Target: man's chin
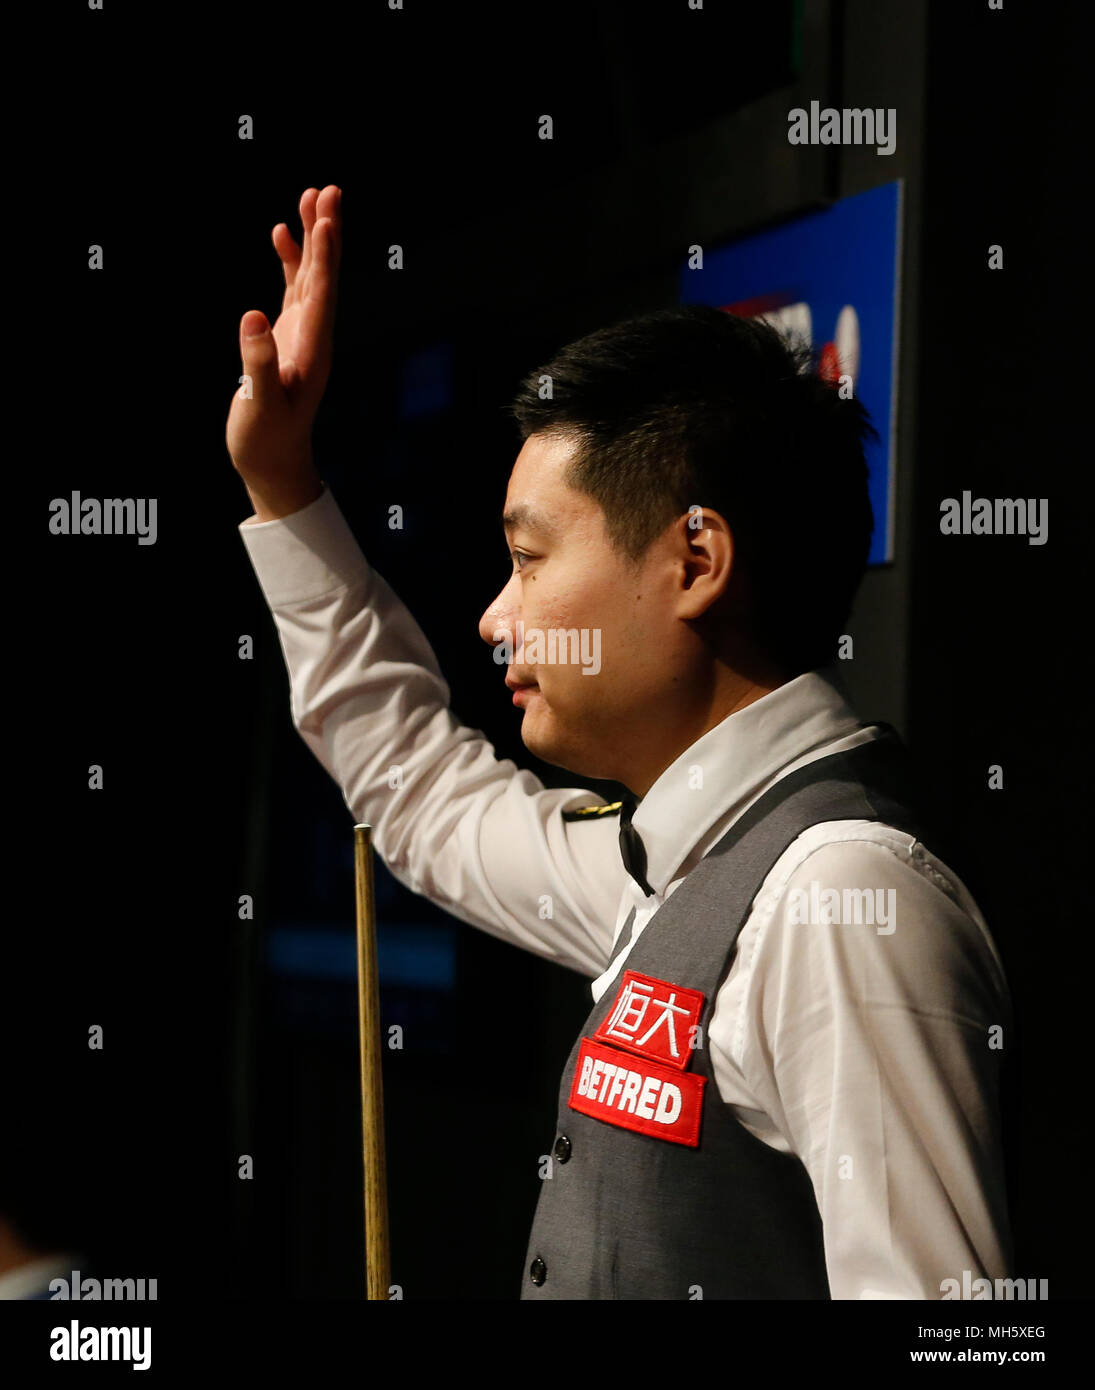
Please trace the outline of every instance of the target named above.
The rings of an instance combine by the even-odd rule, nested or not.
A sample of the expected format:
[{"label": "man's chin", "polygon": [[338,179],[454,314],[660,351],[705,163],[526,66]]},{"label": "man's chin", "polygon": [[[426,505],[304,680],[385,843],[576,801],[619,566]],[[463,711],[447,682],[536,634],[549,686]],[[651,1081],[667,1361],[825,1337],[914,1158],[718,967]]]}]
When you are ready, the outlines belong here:
[{"label": "man's chin", "polygon": [[[557,758],[562,750],[562,743],[556,731],[552,729],[550,719],[544,717],[542,711],[528,707],[524,712],[520,730],[522,741],[527,749],[535,756],[544,761],[558,766]],[[542,699],[536,699],[535,703],[542,705]]]},{"label": "man's chin", "polygon": [[598,770],[604,754],[599,755],[585,743],[567,738],[557,725],[551,714],[543,709],[542,697],[534,702],[541,708],[526,707],[521,729],[521,738],[526,748],[541,761],[584,777],[602,778],[608,775]]}]

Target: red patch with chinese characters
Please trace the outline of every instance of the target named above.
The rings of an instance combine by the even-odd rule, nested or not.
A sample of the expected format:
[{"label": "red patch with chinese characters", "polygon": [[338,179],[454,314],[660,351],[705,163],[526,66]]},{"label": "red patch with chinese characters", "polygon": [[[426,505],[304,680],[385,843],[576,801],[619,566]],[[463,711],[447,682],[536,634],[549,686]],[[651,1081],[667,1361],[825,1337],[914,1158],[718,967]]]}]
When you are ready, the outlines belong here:
[{"label": "red patch with chinese characters", "polygon": [[706,1078],[629,1055],[616,1048],[603,1046],[587,1038],[582,1038],[569,1100],[570,1108],[606,1122],[653,1137],[698,1148],[703,1094]]},{"label": "red patch with chinese characters", "polygon": [[595,1041],[624,1049],[637,1055],[683,1071],[689,1066],[704,999],[703,992],[684,988],[629,970],[624,973],[614,1004],[593,1036]]}]

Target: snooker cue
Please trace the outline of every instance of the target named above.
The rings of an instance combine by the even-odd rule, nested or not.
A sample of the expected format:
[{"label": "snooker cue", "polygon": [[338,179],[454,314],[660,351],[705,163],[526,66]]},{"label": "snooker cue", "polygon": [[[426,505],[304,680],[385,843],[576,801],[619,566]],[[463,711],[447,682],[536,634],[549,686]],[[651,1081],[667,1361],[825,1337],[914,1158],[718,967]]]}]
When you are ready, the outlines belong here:
[{"label": "snooker cue", "polygon": [[354,825],[358,998],[362,1112],[366,1300],[388,1300],[390,1284],[390,1261],[383,1107],[373,853],[370,825]]}]

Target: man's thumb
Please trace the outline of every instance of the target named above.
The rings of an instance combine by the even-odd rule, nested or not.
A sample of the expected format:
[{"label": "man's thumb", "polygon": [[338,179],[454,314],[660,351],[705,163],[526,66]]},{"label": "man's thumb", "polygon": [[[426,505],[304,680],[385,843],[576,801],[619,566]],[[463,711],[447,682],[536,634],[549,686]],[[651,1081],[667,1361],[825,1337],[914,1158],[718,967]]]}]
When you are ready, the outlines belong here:
[{"label": "man's thumb", "polygon": [[261,311],[248,311],[242,318],[240,330],[240,345],[243,374],[251,378],[251,393],[254,400],[261,401],[275,391],[281,391],[277,346],[268,322]]}]

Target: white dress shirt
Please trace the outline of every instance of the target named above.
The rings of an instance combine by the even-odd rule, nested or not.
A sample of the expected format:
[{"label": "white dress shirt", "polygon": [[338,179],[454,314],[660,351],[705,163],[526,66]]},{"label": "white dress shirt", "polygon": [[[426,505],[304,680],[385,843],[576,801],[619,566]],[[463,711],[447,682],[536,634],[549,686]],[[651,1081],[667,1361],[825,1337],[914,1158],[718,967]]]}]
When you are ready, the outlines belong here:
[{"label": "white dress shirt", "polygon": [[[819,1205],[831,1297],[939,1299],[944,1278],[1008,1277],[1012,1259],[997,1115],[1000,1051],[990,1046],[990,1029],[1010,1040],[1010,1000],[1000,960],[979,909],[955,874],[909,835],[872,821],[818,823],[798,837],[775,864],[753,902],[711,1019],[708,1043],[718,1093],[752,1135],[805,1164]],[[592,978],[592,999],[599,1000],[623,968],[631,944],[607,967],[614,943],[633,906],[632,943],[668,896],[749,805],[778,779],[802,764],[877,736],[850,708],[830,676],[806,673],[727,718],[680,755],[642,799],[632,821],[646,846],[649,898],[622,867],[616,816],[565,822],[562,811],[603,801],[582,788],[546,789],[532,773],[500,760],[482,733],[458,723],[432,650],[411,614],[367,561],[327,487],[317,500],[291,516],[261,524],[252,516],[238,528],[277,628],[290,679],[292,720],[305,742],[339,785],[353,818],[372,824],[376,849],[397,879],[460,919]],[[815,909],[826,889],[874,891],[886,921],[822,924]]]}]

